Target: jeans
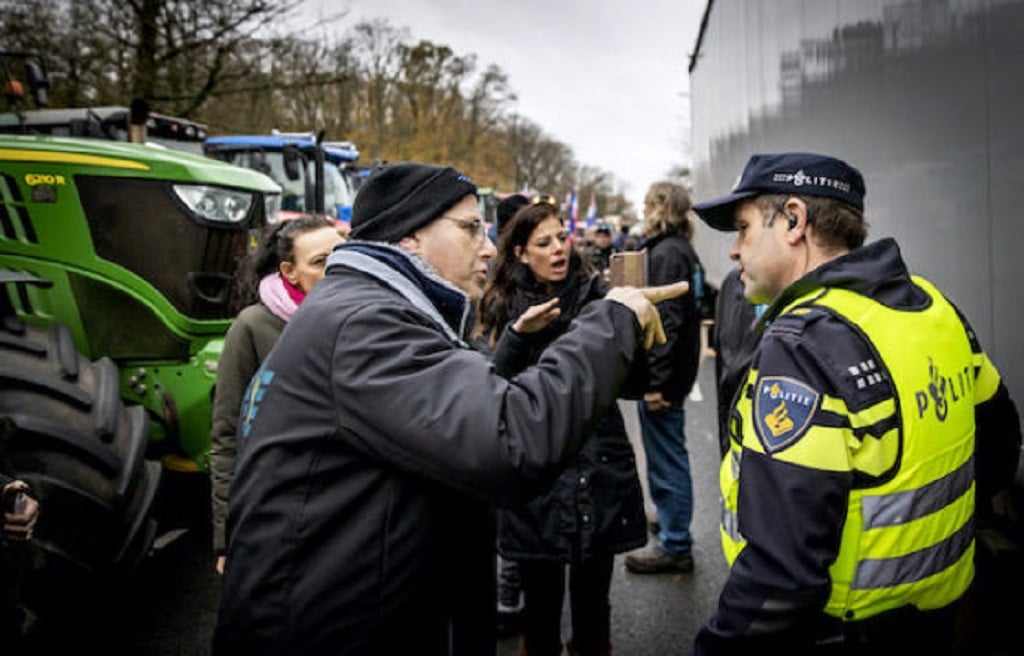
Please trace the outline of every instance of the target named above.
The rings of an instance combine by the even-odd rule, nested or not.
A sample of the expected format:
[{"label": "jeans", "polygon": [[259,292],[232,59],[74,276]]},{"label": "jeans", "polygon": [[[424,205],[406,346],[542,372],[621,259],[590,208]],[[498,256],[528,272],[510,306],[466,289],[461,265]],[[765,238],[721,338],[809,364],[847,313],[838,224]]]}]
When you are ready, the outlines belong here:
[{"label": "jeans", "polygon": [[639,400],[638,409],[647,464],[648,480],[651,497],[656,509],[660,530],[658,537],[661,546],[665,551],[674,555],[689,554],[692,549],[692,536],[690,531],[693,497],[690,464],[684,431],[685,415],[682,401],[672,403],[670,408],[661,412],[650,412],[644,401]]}]

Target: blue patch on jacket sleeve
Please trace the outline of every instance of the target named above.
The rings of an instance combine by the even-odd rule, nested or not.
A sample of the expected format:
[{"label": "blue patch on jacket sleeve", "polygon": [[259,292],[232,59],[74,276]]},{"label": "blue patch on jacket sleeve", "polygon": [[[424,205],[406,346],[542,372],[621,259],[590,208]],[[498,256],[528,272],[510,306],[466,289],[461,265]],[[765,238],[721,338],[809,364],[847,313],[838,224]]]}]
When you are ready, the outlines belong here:
[{"label": "blue patch on jacket sleeve", "polygon": [[820,394],[805,383],[791,378],[779,376],[770,376],[759,379],[754,401],[755,430],[766,453],[774,453],[783,450],[796,443],[807,431],[820,401]]},{"label": "blue patch on jacket sleeve", "polygon": [[267,368],[264,362],[251,379],[248,386],[240,408],[240,434],[243,439],[248,437],[251,431],[253,421],[258,413],[260,403],[265,395],[275,376],[275,371]]}]

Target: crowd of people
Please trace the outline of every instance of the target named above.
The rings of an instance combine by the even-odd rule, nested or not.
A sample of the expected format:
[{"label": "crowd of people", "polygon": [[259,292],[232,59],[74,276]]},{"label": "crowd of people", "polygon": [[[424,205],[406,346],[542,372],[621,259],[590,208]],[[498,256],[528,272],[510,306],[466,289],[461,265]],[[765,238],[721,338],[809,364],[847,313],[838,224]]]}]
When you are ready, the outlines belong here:
[{"label": "crowd of people", "polygon": [[[1020,418],[1005,386],[963,313],[929,281],[910,272],[893,238],[867,242],[864,178],[855,167],[833,156],[796,152],[753,155],[730,193],[697,204],[678,182],[655,181],[645,194],[640,248],[647,252],[646,286],[611,286],[608,275],[617,240],[611,224],[597,224],[590,244],[574,244],[561,209],[550,197],[515,194],[503,199],[493,226],[480,217],[474,181],[453,167],[410,162],[382,165],[365,182],[354,204],[348,240],[323,219],[300,217],[268,231],[250,268],[249,303],[234,322],[221,357],[213,423],[214,566],[223,575],[213,654],[494,654],[499,626],[519,635],[521,654],[597,656],[613,653],[610,587],[616,555],[631,575],[684,575],[696,568],[690,525],[694,507],[684,408],[700,363],[702,263],[692,243],[696,217],[713,230],[736,232],[728,256],[737,264],[718,289],[713,335],[721,457],[721,548],[730,567],[715,610],[691,645],[679,645],[680,654],[749,654],[764,649],[800,654],[966,653],[961,620],[974,577],[975,529],[1013,479],[1021,445]],[[26,485],[0,473],[4,543],[30,540],[40,506]],[[646,517],[643,487],[619,401],[636,402],[653,517]],[[571,634],[561,634],[567,589]]]},{"label": "crowd of people", "polygon": [[[547,198],[513,195],[501,202],[494,226],[483,223],[471,178],[450,167],[413,163],[388,164],[372,174],[355,202],[350,238],[327,256],[325,272],[258,366],[242,399],[237,432],[238,454],[227,512],[227,559],[213,653],[494,654],[499,616],[511,613],[523,656],[612,654],[610,583],[616,554],[631,574],[684,574],[693,570],[692,489],[684,407],[700,362],[702,264],[691,242],[696,216],[713,229],[737,232],[728,256],[737,263],[718,291],[714,335],[721,456],[722,548],[730,568],[717,608],[688,650],[701,655],[752,653],[762,647],[800,654],[958,653],[957,617],[973,579],[975,513],[987,513],[994,494],[1011,484],[1021,439],[1015,405],[965,318],[930,282],[909,273],[892,238],[868,243],[861,172],[837,158],[807,152],[752,156],[731,194],[694,205],[683,185],[656,181],[645,195],[641,249],[646,250],[648,287],[609,286],[614,228],[599,223],[589,244],[574,244],[559,207]],[[618,400],[637,402],[653,517],[645,517],[642,486]],[[571,634],[561,635],[567,585]]]},{"label": "crowd of people", "polygon": [[[361,189],[354,208],[350,238],[330,254],[325,278],[314,286],[251,381],[240,415],[237,461],[227,517],[227,554],[213,653],[484,653],[494,649],[494,550],[493,507],[514,509],[547,492],[612,409],[634,363],[643,361],[644,350],[666,338],[655,304],[686,292],[686,283],[643,289],[620,287],[580,305],[571,330],[559,335],[545,334],[538,362],[516,374],[496,369],[491,358],[465,341],[476,303],[483,297],[497,252],[479,215],[473,181],[453,168],[402,162],[380,168]],[[524,307],[502,334],[543,332],[563,314],[557,297]],[[545,259],[539,247],[536,267],[566,271],[569,253]],[[530,609],[529,564],[519,561]],[[560,524],[560,519],[539,515],[539,522]],[[529,246],[514,259],[531,260]],[[589,634],[576,637],[591,645]]]}]

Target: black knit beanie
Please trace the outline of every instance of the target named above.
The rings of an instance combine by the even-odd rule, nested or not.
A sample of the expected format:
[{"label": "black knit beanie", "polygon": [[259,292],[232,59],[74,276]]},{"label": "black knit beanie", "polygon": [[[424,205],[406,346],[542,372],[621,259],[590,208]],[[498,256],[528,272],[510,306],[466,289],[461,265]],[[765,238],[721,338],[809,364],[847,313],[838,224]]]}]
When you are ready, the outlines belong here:
[{"label": "black knit beanie", "polygon": [[496,214],[497,232],[500,234],[503,229],[519,209],[526,205],[530,204],[530,199],[521,194],[514,194],[501,200],[496,207]]},{"label": "black knit beanie", "polygon": [[395,243],[434,220],[466,196],[477,193],[477,188],[470,178],[451,167],[444,167],[412,162],[401,162],[381,166],[374,171],[358,191],[353,205],[350,238]]}]

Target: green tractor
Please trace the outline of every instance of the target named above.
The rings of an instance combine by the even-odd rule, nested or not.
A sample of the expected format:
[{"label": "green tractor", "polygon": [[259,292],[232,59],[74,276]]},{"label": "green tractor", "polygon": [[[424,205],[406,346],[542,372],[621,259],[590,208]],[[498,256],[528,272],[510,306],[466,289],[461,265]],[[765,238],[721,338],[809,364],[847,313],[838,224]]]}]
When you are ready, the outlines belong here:
[{"label": "green tractor", "polygon": [[210,418],[218,355],[236,306],[234,275],[242,258],[254,248],[258,233],[277,215],[281,188],[265,175],[196,155],[150,146],[97,139],[0,134],[0,459],[1,469],[28,482],[41,504],[40,517],[26,559],[29,580],[22,581],[24,604],[33,606],[32,593],[44,594],[69,581],[131,570],[148,553],[157,530],[154,514],[164,471],[205,473],[210,445]]}]

